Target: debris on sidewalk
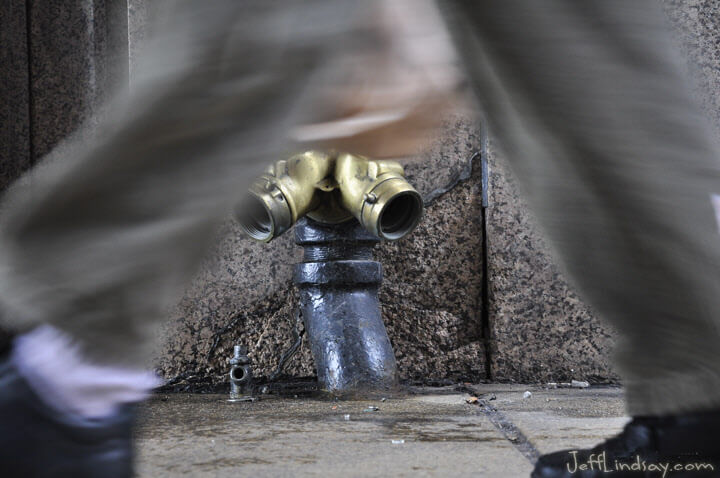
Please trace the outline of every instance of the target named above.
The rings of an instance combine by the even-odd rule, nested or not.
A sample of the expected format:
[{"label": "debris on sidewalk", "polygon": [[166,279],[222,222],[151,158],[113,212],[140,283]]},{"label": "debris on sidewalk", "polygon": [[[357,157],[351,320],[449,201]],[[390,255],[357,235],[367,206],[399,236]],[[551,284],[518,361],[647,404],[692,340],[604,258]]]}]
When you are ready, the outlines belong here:
[{"label": "debris on sidewalk", "polygon": [[375,406],[370,406],[363,410],[363,412],[374,412],[379,411],[379,407]]},{"label": "debris on sidewalk", "polygon": [[404,444],[405,442],[405,440],[403,439],[392,439],[391,442],[393,444]]},{"label": "debris on sidewalk", "polygon": [[476,396],[472,395],[464,400],[469,404],[485,405],[487,401],[492,401],[498,399],[494,393],[487,393],[489,394],[484,394],[480,396]]},{"label": "debris on sidewalk", "polygon": [[491,405],[488,401],[496,400],[496,395],[492,393],[479,396],[471,396],[464,399],[467,404],[476,405],[484,408],[488,411],[496,411],[496,408]]},{"label": "debris on sidewalk", "polygon": [[532,393],[529,391],[525,391],[523,395],[523,399],[526,399],[532,397]]},{"label": "debris on sidewalk", "polygon": [[345,414],[344,416],[344,420],[347,421],[351,420],[350,419],[350,414]]},{"label": "debris on sidewalk", "polygon": [[555,389],[556,388],[587,388],[591,385],[586,381],[581,381],[573,380],[569,383],[565,382],[560,382],[562,383],[550,382],[546,384],[547,388]]}]

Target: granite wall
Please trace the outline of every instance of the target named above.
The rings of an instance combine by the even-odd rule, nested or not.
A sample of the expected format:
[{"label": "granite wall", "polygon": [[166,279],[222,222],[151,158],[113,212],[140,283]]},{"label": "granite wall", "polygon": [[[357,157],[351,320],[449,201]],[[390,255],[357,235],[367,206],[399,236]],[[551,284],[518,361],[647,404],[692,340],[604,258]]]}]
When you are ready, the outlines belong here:
[{"label": "granite wall", "polygon": [[[413,235],[396,243],[380,244],[375,255],[385,266],[385,281],[381,293],[383,315],[405,380],[431,382],[454,380],[542,381],[576,379],[596,381],[618,380],[608,359],[614,336],[581,300],[555,264],[502,158],[491,145],[487,149],[478,124],[464,116],[448,120],[443,138],[429,145],[425,154],[406,165],[408,176],[429,201],[425,220]],[[146,21],[152,10],[146,0],[6,0],[0,8],[0,172],[0,189],[82,124],[90,124],[102,115],[102,103],[112,91],[132,83],[132,67],[146,35]],[[175,383],[204,384],[222,382],[233,343],[247,344],[258,375],[269,375],[293,338],[295,294],[290,282],[292,266],[300,254],[289,233],[270,244],[257,244],[245,238],[234,221],[227,219],[211,255],[165,326],[156,361],[160,371]],[[663,2],[695,79],[697,96],[720,133],[720,7],[717,0],[667,0]],[[291,376],[311,376],[314,371],[309,349],[305,343],[286,369]],[[482,160],[488,163],[487,207],[483,209]]]},{"label": "granite wall", "polygon": [[101,117],[102,107],[113,92],[127,86],[129,73],[128,54],[128,0],[6,0],[0,9],[0,90],[3,100],[0,106],[0,189],[49,152],[64,138],[84,124],[91,125]]},{"label": "granite wall", "polygon": [[[618,380],[610,359],[614,331],[593,315],[591,308],[585,305],[555,263],[525,201],[518,193],[517,186],[501,155],[491,146],[489,154],[490,171],[489,206],[487,211],[488,277],[489,353],[492,378],[498,381],[564,381],[572,378],[597,382]],[[685,57],[696,96],[720,138],[720,2],[713,0],[666,0],[661,2],[673,27],[677,45]]]},{"label": "granite wall", "polygon": [[30,91],[27,28],[27,11],[25,0],[6,0],[0,9],[0,96],[3,100],[0,104],[0,191],[32,164],[32,157],[30,145]]},{"label": "granite wall", "polygon": [[[2,0],[0,7],[0,192],[57,145],[65,137],[86,123],[85,134],[92,134],[93,125],[102,115],[102,106],[114,90],[128,86],[128,17],[127,0]],[[9,335],[0,330],[0,350],[9,344]]]},{"label": "granite wall", "polygon": [[51,0],[31,1],[27,0],[27,44],[29,48],[29,86],[31,99],[29,105],[31,128],[30,142],[34,161],[46,154],[63,138],[77,129],[82,124],[99,118],[102,106],[112,92],[128,83],[127,0],[88,1],[84,0],[55,1]]},{"label": "granite wall", "polygon": [[688,71],[693,80],[692,87],[699,102],[714,129],[717,138],[720,139],[720,3],[716,0],[663,0],[662,2],[674,31],[676,41],[685,58]]},{"label": "granite wall", "polygon": [[501,155],[491,146],[489,150],[489,198],[486,216],[490,368],[493,380],[525,382],[556,382],[574,380],[587,380],[595,383],[619,380],[610,361],[613,338],[611,329],[599,320],[577,294],[569,281],[558,268],[530,211]]}]

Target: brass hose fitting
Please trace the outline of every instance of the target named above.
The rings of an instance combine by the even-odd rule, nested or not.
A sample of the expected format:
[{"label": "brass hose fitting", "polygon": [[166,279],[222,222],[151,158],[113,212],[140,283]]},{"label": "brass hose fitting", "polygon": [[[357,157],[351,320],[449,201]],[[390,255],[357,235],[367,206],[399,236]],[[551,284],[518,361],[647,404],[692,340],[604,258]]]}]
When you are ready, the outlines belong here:
[{"label": "brass hose fitting", "polygon": [[236,212],[242,229],[253,239],[263,242],[268,242],[286,231],[301,217],[311,210],[317,208],[321,198],[315,192],[321,181],[329,175],[332,169],[333,157],[323,153],[311,151],[272,164],[249,188],[248,195]]},{"label": "brass hose fitting", "polygon": [[418,224],[423,214],[423,202],[419,193],[405,180],[403,167],[395,161],[379,160],[373,161],[363,157],[343,153],[336,158],[335,177],[341,196],[341,205],[357,219],[366,230],[382,239],[393,241],[401,238],[410,233]]},{"label": "brass hose fitting", "polygon": [[337,224],[355,217],[365,229],[377,237],[387,240],[398,240],[411,232],[418,224],[423,212],[423,201],[418,192],[405,180],[402,166],[398,162],[383,160],[376,161],[346,153],[331,155],[315,151],[309,151],[275,163],[249,187],[248,195],[237,212],[241,227],[251,237],[259,241],[268,242],[286,231],[299,219],[306,215],[315,221],[327,224]]}]

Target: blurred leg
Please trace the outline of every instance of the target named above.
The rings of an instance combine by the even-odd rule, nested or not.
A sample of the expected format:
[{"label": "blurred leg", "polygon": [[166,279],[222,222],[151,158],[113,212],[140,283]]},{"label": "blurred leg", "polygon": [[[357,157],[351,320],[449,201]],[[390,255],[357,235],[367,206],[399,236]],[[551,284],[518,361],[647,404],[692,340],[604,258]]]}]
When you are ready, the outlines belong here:
[{"label": "blurred leg", "polygon": [[581,291],[597,311],[621,332],[616,359],[625,381],[629,412],[634,415],[664,414],[720,407],[720,236],[711,197],[720,192],[720,159],[704,119],[690,97],[679,58],[673,51],[663,15],[653,0],[552,1],[502,0],[478,3],[459,0],[443,5],[452,20],[452,30],[476,92],[482,102],[488,120],[546,233]]},{"label": "blurred leg", "polygon": [[22,333],[40,324],[51,324],[75,338],[93,361],[136,367],[145,364],[152,334],[168,306],[175,300],[195,270],[212,239],[216,224],[227,216],[261,166],[285,153],[287,129],[296,122],[328,69],[329,60],[363,33],[353,30],[353,2],[330,0],[267,2],[221,0],[210,2],[186,1],[165,19],[159,37],[149,46],[130,99],[117,101],[98,138],[88,144],[78,138],[69,140],[48,160],[13,188],[6,199],[0,231],[0,301],[3,324]]},{"label": "blurred leg", "polygon": [[163,18],[164,26],[141,64],[131,98],[117,100],[98,137],[87,143],[79,135],[58,148],[42,165],[14,186],[6,198],[0,223],[0,315],[3,325],[18,332],[10,356],[0,359],[0,419],[6,432],[0,432],[0,476],[77,476],[128,477],[132,475],[132,405],[146,396],[155,381],[143,371],[158,323],[194,273],[213,236],[216,224],[228,215],[262,166],[284,154],[288,128],[303,118],[328,75],[336,76],[338,54],[352,55],[352,44],[362,44],[364,32],[353,29],[355,6],[348,0],[288,0],[279,2],[223,0],[179,0],[171,3],[178,9]]}]

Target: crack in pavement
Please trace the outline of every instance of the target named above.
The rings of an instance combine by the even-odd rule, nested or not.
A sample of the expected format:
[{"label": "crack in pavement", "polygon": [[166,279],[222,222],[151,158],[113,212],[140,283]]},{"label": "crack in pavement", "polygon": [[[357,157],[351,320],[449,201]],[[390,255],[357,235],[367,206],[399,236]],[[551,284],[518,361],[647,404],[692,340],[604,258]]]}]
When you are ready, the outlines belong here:
[{"label": "crack in pavement", "polygon": [[489,400],[494,400],[495,396],[491,393],[479,393],[474,389],[466,385],[460,385],[454,388],[459,392],[467,393],[477,398],[477,404],[479,408],[479,412],[486,416],[496,428],[533,466],[541,455],[538,450],[527,437],[509,418],[495,407],[489,404]]},{"label": "crack in pavement", "polygon": [[518,427],[501,412],[491,405],[480,403],[480,412],[488,418],[491,422],[503,435],[530,463],[534,465],[540,456],[540,453],[528,438],[520,431]]}]

